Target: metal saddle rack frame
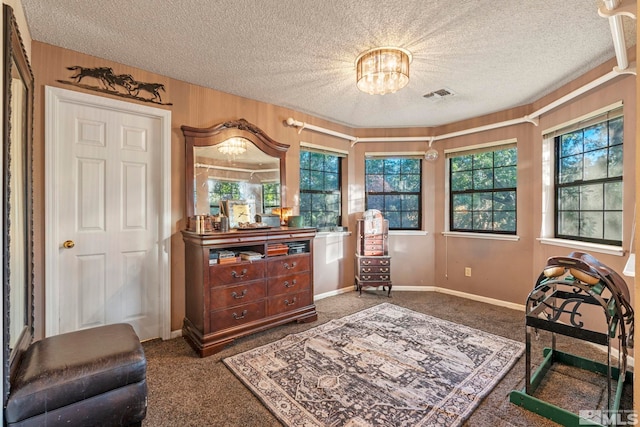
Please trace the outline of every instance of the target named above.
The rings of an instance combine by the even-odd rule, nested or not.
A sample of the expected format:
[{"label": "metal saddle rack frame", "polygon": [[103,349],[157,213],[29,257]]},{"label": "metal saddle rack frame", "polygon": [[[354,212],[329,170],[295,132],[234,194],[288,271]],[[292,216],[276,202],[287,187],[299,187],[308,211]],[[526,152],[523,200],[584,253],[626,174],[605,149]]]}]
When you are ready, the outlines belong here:
[{"label": "metal saddle rack frame", "polygon": [[[558,363],[573,366],[607,376],[607,413],[618,412],[624,385],[632,383],[632,373],[627,371],[627,358],[629,349],[633,348],[634,314],[627,285],[616,272],[587,253],[573,252],[566,257],[553,257],[549,258],[533,289],[528,296],[525,309],[526,337],[526,368],[525,389],[510,392],[510,402],[565,426],[590,425],[603,425],[599,422],[582,418],[577,414],[535,397],[534,393],[553,364]],[[557,350],[556,345],[556,335],[563,335],[607,347],[607,364]],[[531,374],[531,331],[544,330],[551,332],[551,348],[544,348],[543,360],[535,372]],[[597,329],[588,327],[580,320],[583,310],[596,314],[601,308],[605,325]],[[612,342],[616,341],[619,354],[614,363],[612,355]]]}]

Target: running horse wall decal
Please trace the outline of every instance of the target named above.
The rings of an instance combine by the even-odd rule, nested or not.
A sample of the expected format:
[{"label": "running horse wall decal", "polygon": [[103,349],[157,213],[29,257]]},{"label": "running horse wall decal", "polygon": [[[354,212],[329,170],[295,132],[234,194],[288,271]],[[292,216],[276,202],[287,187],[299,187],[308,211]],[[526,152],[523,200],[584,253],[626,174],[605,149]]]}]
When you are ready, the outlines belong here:
[{"label": "running horse wall decal", "polygon": [[[111,67],[103,67],[87,68],[79,66],[66,67],[75,74],[70,77],[71,81],[57,80],[58,82],[73,85],[87,89],[115,95],[127,98],[164,105],[172,105],[172,103],[163,103],[160,93],[165,91],[165,84],[157,83],[150,83],[137,81],[129,74],[115,74]],[[95,83],[93,85],[87,84],[87,82]]]}]

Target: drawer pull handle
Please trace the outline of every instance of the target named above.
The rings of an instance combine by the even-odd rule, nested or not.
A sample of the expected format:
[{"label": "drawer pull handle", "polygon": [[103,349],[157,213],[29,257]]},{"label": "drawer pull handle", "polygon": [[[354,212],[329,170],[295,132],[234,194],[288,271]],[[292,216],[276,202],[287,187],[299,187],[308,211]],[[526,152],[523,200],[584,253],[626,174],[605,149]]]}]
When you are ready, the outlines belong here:
[{"label": "drawer pull handle", "polygon": [[381,276],[381,279],[384,280],[388,280],[389,278],[389,276],[385,275],[386,276]]},{"label": "drawer pull handle", "polygon": [[284,284],[284,285],[286,288],[290,288],[296,285],[297,282],[295,278],[291,283],[289,281],[285,281]]},{"label": "drawer pull handle", "polygon": [[362,271],[366,273],[367,273],[371,272],[371,268],[363,268]]},{"label": "drawer pull handle", "polygon": [[389,261],[387,260],[383,260],[385,261],[381,261],[380,264],[383,265],[388,265],[389,263]]},{"label": "drawer pull handle", "polygon": [[248,271],[246,268],[244,270],[243,268],[240,274],[238,274],[234,269],[231,273],[232,277],[237,278],[242,278],[246,276]]},{"label": "drawer pull handle", "polygon": [[245,297],[247,293],[247,289],[244,289],[240,295],[238,295],[235,291],[230,295],[235,299],[241,299]]},{"label": "drawer pull handle", "polygon": [[295,304],[297,300],[297,299],[295,296],[291,302],[287,299],[284,301],[285,306],[290,306]]},{"label": "drawer pull handle", "polygon": [[380,271],[381,272],[385,273],[389,271],[389,269],[387,268],[381,268]]},{"label": "drawer pull handle", "polygon": [[239,320],[245,318],[246,314],[247,314],[247,310],[243,310],[241,315],[236,315],[238,314],[234,312],[232,315],[234,319]]},{"label": "drawer pull handle", "polygon": [[371,278],[371,276],[363,276],[362,279],[365,280],[370,280]]},{"label": "drawer pull handle", "polygon": [[371,265],[371,261],[365,260],[363,260],[362,263],[364,265]]},{"label": "drawer pull handle", "polygon": [[284,268],[288,270],[292,270],[291,269],[296,267],[297,266],[297,262],[293,262],[290,266],[287,262],[283,263]]}]

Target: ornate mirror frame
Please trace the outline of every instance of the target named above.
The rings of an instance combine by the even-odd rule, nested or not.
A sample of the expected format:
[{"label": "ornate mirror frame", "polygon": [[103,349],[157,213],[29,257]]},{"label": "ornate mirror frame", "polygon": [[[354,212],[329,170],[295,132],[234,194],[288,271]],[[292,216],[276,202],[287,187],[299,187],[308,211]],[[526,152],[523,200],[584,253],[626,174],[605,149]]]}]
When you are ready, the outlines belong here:
[{"label": "ornate mirror frame", "polygon": [[256,147],[269,156],[279,159],[279,165],[281,202],[285,200],[286,176],[285,162],[288,145],[276,141],[272,139],[256,126],[243,119],[230,121],[208,128],[197,128],[185,126],[180,127],[185,137],[185,159],[186,217],[188,218],[194,215],[195,208],[194,191],[194,184],[195,162],[194,147],[214,146],[234,137],[244,138],[252,142]]},{"label": "ornate mirror frame", "polygon": [[32,341],[34,330],[33,289],[34,272],[33,259],[33,197],[32,184],[34,80],[13,11],[9,6],[3,4],[3,30],[4,44],[3,67],[3,188],[3,293],[4,326],[3,337],[3,402],[5,406],[10,390],[10,379],[14,372],[22,353]]}]

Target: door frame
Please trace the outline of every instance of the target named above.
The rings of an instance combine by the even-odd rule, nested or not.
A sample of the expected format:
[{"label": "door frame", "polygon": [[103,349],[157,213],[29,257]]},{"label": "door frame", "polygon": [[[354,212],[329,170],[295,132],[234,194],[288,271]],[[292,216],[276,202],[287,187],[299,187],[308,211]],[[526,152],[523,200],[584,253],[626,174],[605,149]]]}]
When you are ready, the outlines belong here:
[{"label": "door frame", "polygon": [[171,276],[170,272],[171,224],[171,111],[124,101],[49,86],[45,86],[45,170],[44,174],[45,190],[45,337],[59,334],[59,317],[60,313],[59,296],[60,287],[57,280],[52,279],[58,277],[58,264],[52,260],[57,259],[60,242],[58,231],[58,189],[56,185],[58,159],[56,148],[58,144],[55,125],[58,121],[59,110],[61,102],[67,102],[121,112],[143,115],[159,119],[161,124],[160,173],[160,215],[159,240],[160,258],[159,279],[159,304],[161,328],[161,338],[165,340],[171,338]]}]

